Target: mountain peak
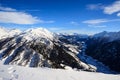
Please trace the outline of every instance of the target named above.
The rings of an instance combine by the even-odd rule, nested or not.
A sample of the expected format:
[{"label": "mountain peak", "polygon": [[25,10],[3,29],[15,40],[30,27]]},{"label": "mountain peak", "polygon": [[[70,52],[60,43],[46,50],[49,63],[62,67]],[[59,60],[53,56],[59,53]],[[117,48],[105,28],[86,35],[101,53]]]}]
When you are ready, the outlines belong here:
[{"label": "mountain peak", "polygon": [[13,37],[21,33],[22,32],[18,29],[8,29],[1,27],[0,28],[0,39],[9,37]]},{"label": "mountain peak", "polygon": [[27,40],[28,41],[29,41],[45,38],[43,39],[53,40],[54,38],[53,33],[49,32],[47,29],[43,28],[33,28],[35,29],[31,28],[33,29],[29,29],[23,32],[20,36]]}]

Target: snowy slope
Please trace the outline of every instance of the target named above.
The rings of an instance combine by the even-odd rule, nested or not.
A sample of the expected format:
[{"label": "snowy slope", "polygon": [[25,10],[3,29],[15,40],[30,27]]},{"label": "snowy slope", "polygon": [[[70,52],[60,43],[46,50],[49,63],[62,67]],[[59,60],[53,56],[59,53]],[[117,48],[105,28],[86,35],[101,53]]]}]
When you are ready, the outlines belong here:
[{"label": "snowy slope", "polygon": [[44,38],[52,40],[54,39],[53,33],[49,32],[47,29],[41,28],[35,28],[33,29],[29,29],[23,32],[20,36],[21,36],[29,41],[35,40],[40,38]]},{"label": "snowy slope", "polygon": [[0,26],[0,39],[11,37],[13,37],[21,33],[21,31],[17,29],[11,29],[1,28]]},{"label": "snowy slope", "polygon": [[89,56],[85,54],[80,54],[78,55],[81,60],[86,63],[95,67],[96,67],[96,71],[98,72],[107,73],[108,74],[115,73],[115,72],[109,69],[110,68],[106,66],[102,63],[96,60]]},{"label": "snowy slope", "polygon": [[86,55],[85,51],[87,48],[87,46],[85,42],[82,42],[82,47],[80,53],[77,55],[80,59],[81,60],[86,63],[95,67],[96,67],[96,71],[98,72],[107,73],[107,74],[116,73],[114,71],[110,70],[111,69],[107,66],[106,66],[102,63],[95,59],[94,59],[91,57],[87,55]]},{"label": "snowy slope", "polygon": [[82,71],[68,70],[56,69],[40,68],[32,68],[24,67],[9,65],[2,65],[2,63],[0,60],[0,80],[120,80],[120,75],[106,74],[101,73],[89,72]]},{"label": "snowy slope", "polygon": [[37,28],[33,29],[30,29],[25,31],[18,35],[13,37],[14,38],[8,38],[0,40],[0,59],[4,60],[4,64],[14,64],[23,66],[36,67],[43,67],[56,68],[60,68],[64,69],[67,67],[65,66],[70,66],[71,68],[75,68],[88,71],[96,71],[95,69],[81,61],[80,62],[79,58],[75,55],[79,52],[75,51],[78,48],[73,45],[69,45],[69,46],[65,43],[66,44],[62,44],[62,42],[58,39],[56,38],[54,34],[43,28]]}]

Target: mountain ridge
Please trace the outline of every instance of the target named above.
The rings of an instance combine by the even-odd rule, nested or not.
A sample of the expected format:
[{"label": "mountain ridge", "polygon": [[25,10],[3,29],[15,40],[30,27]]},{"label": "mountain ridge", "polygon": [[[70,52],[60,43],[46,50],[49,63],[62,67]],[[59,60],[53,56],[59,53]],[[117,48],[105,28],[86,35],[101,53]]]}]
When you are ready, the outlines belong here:
[{"label": "mountain ridge", "polygon": [[[65,66],[70,66],[71,68],[75,68],[84,70],[89,71],[96,71],[92,66],[88,65],[85,63],[79,60],[80,59],[76,56],[76,52],[78,51],[73,51],[72,49],[77,50],[77,46],[75,49],[74,45],[72,45],[68,47],[66,43],[62,43],[60,40],[55,37],[53,33],[50,32],[45,29],[41,28],[36,28],[38,29],[31,29],[12,37],[8,38],[1,39],[0,42],[1,47],[0,48],[1,52],[0,55],[0,59],[4,60],[4,64],[15,64],[23,66],[38,67],[42,67],[57,68],[61,68],[65,69],[67,67]],[[71,47],[71,50],[70,48]]]},{"label": "mountain ridge", "polygon": [[[14,34],[17,32],[16,29],[12,30],[9,31],[6,36],[2,37],[2,38],[0,41],[0,59],[4,60],[5,61],[4,64],[15,64],[23,66],[38,67],[38,66],[42,67],[59,68],[64,68],[65,70],[66,66],[68,66],[72,68],[76,68],[89,71],[95,71],[97,70],[96,66],[88,63],[93,63],[88,61],[89,60],[91,60],[96,63],[94,64],[97,65],[97,64],[102,66],[104,66],[98,63],[100,62],[97,62],[89,57],[90,56],[94,58],[94,56],[90,54],[91,52],[91,48],[95,48],[92,51],[96,50],[97,47],[93,47],[95,46],[90,43],[94,44],[94,40],[96,42],[95,45],[100,42],[100,45],[97,46],[99,46],[102,44],[107,43],[111,41],[109,37],[103,36],[106,34],[110,34],[107,32],[99,33],[100,35],[99,37],[98,34],[91,36],[84,35],[78,34],[69,35],[67,34],[58,34],[50,32],[46,29],[42,28],[37,28],[33,29],[29,29],[27,30],[22,32],[22,31],[17,34]],[[85,54],[87,50],[87,54],[83,55],[82,56],[81,52],[83,45],[84,41],[87,45],[87,49],[83,51],[85,51]],[[113,40],[119,39],[119,36],[118,38],[114,38]],[[8,34],[10,33],[14,33],[12,35]],[[103,71],[104,72],[110,72],[108,71]],[[10,32],[10,31],[14,31],[15,32]],[[100,68],[99,71],[102,71]],[[94,59],[98,59],[98,60],[100,59],[96,58]],[[114,33],[117,34],[117,32]],[[77,56],[80,55],[79,57]],[[112,34],[114,34],[113,32]],[[71,62],[70,60],[71,58]],[[105,70],[104,68],[103,70]],[[3,30],[4,32],[4,29]],[[8,36],[9,35],[11,36]],[[88,60],[85,60],[86,59]],[[89,62],[86,62],[87,61]]]}]

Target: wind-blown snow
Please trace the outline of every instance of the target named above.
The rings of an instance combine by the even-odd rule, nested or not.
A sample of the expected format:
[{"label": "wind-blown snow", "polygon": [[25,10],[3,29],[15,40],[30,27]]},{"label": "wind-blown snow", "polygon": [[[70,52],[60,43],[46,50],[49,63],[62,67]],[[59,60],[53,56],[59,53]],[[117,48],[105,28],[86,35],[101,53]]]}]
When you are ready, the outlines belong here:
[{"label": "wind-blown snow", "polygon": [[89,72],[82,71],[68,70],[70,69],[66,70],[58,69],[40,68],[32,68],[24,67],[9,65],[3,65],[1,61],[0,62],[0,80],[118,80],[120,79],[120,75],[106,74],[101,73]]}]

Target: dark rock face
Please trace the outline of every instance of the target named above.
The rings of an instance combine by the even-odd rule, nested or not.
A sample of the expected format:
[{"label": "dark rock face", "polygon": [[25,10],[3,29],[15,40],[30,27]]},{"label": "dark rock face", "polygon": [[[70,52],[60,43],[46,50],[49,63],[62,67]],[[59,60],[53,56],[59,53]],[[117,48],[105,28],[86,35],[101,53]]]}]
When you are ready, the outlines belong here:
[{"label": "dark rock face", "polygon": [[100,61],[111,68],[112,70],[120,72],[120,40],[115,40],[111,42],[107,42],[108,40],[104,38],[96,38],[98,39],[91,38],[93,39],[89,39],[87,42],[87,46],[88,45],[86,50],[86,54],[93,57],[94,58]]},{"label": "dark rock face", "polygon": [[[51,53],[50,52],[50,56],[49,59],[53,62],[54,62],[57,68],[58,65],[58,68],[61,63],[65,65],[72,66],[70,67],[75,68],[82,69],[83,67],[78,64],[80,63],[78,58],[75,56],[73,56],[69,54],[70,52],[71,51],[67,51],[62,44],[60,47],[58,44],[55,44]],[[68,52],[69,52],[69,53],[68,54]]]},{"label": "dark rock face", "polygon": [[[84,41],[86,43],[87,47],[85,52],[86,54],[87,55],[92,57],[100,62],[101,62],[107,66],[112,70],[119,72],[120,72],[120,41],[119,37],[117,37],[113,39],[112,40],[113,35],[111,38],[111,33],[110,35],[106,37],[106,36],[101,35],[100,37],[93,37],[95,36],[89,37],[79,37],[79,35],[74,35],[76,36],[72,35],[70,35],[66,36],[68,35],[63,35],[60,39],[61,41],[66,43],[75,45],[79,46],[79,49],[81,49],[82,45],[81,47],[81,42]],[[120,35],[117,33],[115,33],[115,35]]]},{"label": "dark rock face", "polygon": [[[68,47],[64,46],[64,44],[60,41],[58,40],[54,41],[53,39],[53,41],[46,39],[44,39],[42,38],[36,41],[36,40],[31,41],[23,40],[22,37],[15,37],[13,38],[8,38],[1,40],[0,41],[0,59],[5,59],[4,65],[5,64],[15,64],[23,66],[38,67],[43,67],[56,68],[60,68],[64,69],[66,67],[64,66],[69,66],[73,68],[81,69],[89,71],[95,71],[94,69],[86,64],[84,65],[80,63],[82,63],[76,55],[77,54],[68,49]],[[44,41],[46,42],[43,42]]]},{"label": "dark rock face", "polygon": [[[15,64],[23,66],[38,67],[43,67],[56,68],[60,68],[65,69],[65,66],[70,66],[70,67],[84,70],[89,71],[95,71],[95,69],[90,66],[86,63],[82,62],[80,58],[79,60],[77,52],[71,51],[75,49],[77,51],[81,50],[82,46],[82,41],[86,43],[87,47],[85,53],[90,56],[96,59],[112,69],[112,70],[120,72],[120,40],[116,40],[110,41],[108,37],[92,37],[92,38],[87,36],[87,37],[76,35],[68,35],[56,36],[59,38],[54,38],[57,40],[51,40],[48,38],[41,38],[29,41],[18,35],[19,36],[3,39],[0,40],[0,59],[4,59],[4,64]],[[71,45],[73,47],[70,47]],[[68,46],[69,44],[70,46]],[[76,46],[78,47],[75,47]],[[69,49],[70,48],[72,49]]]}]

